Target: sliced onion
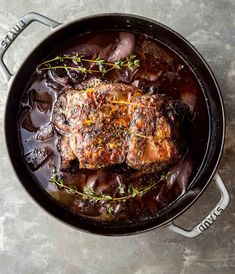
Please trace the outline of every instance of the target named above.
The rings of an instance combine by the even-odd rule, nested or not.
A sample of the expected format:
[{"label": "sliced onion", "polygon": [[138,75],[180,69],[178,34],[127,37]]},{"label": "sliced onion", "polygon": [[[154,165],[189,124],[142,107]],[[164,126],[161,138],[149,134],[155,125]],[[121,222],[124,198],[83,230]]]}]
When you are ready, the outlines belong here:
[{"label": "sliced onion", "polygon": [[125,32],[120,32],[119,37],[119,41],[115,50],[109,57],[108,59],[110,62],[114,62],[125,58],[129,55],[130,55],[133,50],[134,50],[135,44],[135,38],[134,34]]},{"label": "sliced onion", "polygon": [[51,79],[56,82],[60,84],[65,85],[68,83],[68,77],[59,77],[54,71],[50,70],[48,70],[48,74]]},{"label": "sliced onion", "polygon": [[98,178],[98,176],[97,172],[89,178],[86,183],[86,185],[90,188],[94,189]]},{"label": "sliced onion", "polygon": [[110,44],[106,47],[100,51],[99,56],[102,60],[103,59],[107,60],[111,54],[112,54],[116,47],[114,43]]},{"label": "sliced onion", "polygon": [[182,190],[185,190],[187,186],[189,177],[192,171],[192,161],[188,158],[186,158],[178,163],[176,167],[171,171],[171,173],[168,178],[167,181],[168,186],[170,187],[177,182],[178,182],[181,187]]},{"label": "sliced onion", "polygon": [[97,54],[101,51],[101,47],[97,45],[91,44],[83,44],[76,46],[67,51],[68,54],[71,54],[71,52],[75,52],[80,54],[86,57],[89,56],[96,54]]}]

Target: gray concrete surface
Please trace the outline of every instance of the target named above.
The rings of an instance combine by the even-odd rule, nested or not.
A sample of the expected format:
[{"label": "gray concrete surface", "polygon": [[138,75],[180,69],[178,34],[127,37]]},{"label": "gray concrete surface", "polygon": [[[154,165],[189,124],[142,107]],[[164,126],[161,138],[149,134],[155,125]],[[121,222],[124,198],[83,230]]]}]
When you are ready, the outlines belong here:
[{"label": "gray concrete surface", "polygon": [[[7,274],[14,273],[27,274],[48,273],[52,274],[99,273],[173,274],[177,273],[186,274],[224,274],[235,273],[235,210],[234,205],[235,183],[235,38],[235,0],[153,0],[97,1],[85,0],[62,1],[56,0],[52,1],[0,0],[0,38],[4,35],[7,31],[21,16],[30,11],[35,11],[51,17],[58,21],[65,22],[87,15],[104,12],[126,12],[142,15],[159,21],[173,28],[187,38],[203,55],[215,73],[222,91],[226,109],[227,119],[227,130],[225,147],[219,170],[230,191],[232,200],[230,206],[213,226],[199,237],[194,239],[186,239],[165,229],[156,230],[136,236],[115,238],[100,237],[79,232],[67,227],[49,216],[34,204],[22,188],[14,174],[6,152],[3,133],[4,108],[7,96],[7,85],[1,76],[0,97],[0,274]],[[45,27],[35,23],[23,33],[10,49],[6,59],[7,64],[15,71],[19,66],[24,57],[49,30]],[[212,183],[208,189],[192,208],[176,221],[186,227],[191,227],[213,208],[219,198],[218,192]]]}]

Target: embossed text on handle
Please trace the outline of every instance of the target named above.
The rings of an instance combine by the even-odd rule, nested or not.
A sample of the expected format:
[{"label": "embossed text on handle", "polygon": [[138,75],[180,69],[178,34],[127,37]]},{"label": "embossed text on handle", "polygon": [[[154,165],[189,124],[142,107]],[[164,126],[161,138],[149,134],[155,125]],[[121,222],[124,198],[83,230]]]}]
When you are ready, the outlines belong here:
[{"label": "embossed text on handle", "polygon": [[2,48],[7,49],[17,36],[25,27],[26,25],[24,21],[22,20],[20,20],[15,26],[11,28],[11,29],[5,36],[1,41],[0,44]]}]

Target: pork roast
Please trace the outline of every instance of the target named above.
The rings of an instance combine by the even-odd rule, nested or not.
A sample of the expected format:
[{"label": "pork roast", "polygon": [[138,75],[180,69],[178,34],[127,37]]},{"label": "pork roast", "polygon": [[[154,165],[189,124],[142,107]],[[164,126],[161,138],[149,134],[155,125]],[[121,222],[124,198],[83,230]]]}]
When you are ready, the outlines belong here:
[{"label": "pork roast", "polygon": [[58,144],[58,148],[61,152],[61,170],[66,170],[71,168],[71,162],[77,159],[79,162],[79,168],[96,169],[125,162],[130,167],[136,169],[145,169],[151,171],[161,170],[167,166],[176,162],[182,157],[185,147],[184,125],[190,112],[188,106],[178,100],[174,100],[163,95],[149,95],[145,94],[139,89],[131,85],[120,83],[106,83],[92,80],[92,84],[85,85],[85,89],[80,89],[83,87],[69,88],[60,93],[54,107],[53,114],[53,121],[56,128],[60,134],[61,138]]}]

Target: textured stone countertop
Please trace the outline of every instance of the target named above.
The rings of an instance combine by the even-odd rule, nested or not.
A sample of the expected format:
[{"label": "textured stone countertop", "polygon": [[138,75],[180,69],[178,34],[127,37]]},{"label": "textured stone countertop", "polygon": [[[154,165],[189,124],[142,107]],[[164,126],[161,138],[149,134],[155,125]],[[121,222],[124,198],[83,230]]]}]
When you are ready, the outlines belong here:
[{"label": "textured stone countertop", "polygon": [[[221,175],[228,188],[232,199],[229,207],[213,226],[199,237],[190,240],[165,229],[160,229],[135,236],[112,238],[95,236],[77,231],[62,224],[50,216],[32,202],[31,199],[21,186],[13,171],[7,155],[4,139],[3,125],[5,104],[7,96],[7,86],[1,75],[0,102],[0,274],[18,273],[23,274],[51,273],[60,274],[90,273],[95,274],[133,273],[140,274],[173,274],[177,273],[186,274],[202,274],[206,273],[223,274],[235,273],[235,209],[234,205],[235,185],[235,0],[151,0],[147,1],[139,0],[112,1],[104,0],[41,1],[17,0],[0,0],[0,37],[4,36],[9,28],[16,23],[21,16],[31,11],[39,12],[58,21],[65,22],[91,14],[107,12],[121,12],[132,13],[148,17],[159,21],[174,29],[185,37],[202,53],[214,72],[220,86],[224,100],[227,119],[227,127],[225,147],[219,169]],[[44,26],[34,23],[21,35],[10,49],[6,58],[6,62],[13,71],[17,69],[25,56],[49,30]],[[195,204],[181,217],[176,222],[186,227],[191,227],[207,214],[219,200],[219,193],[212,182],[209,187]]]}]

